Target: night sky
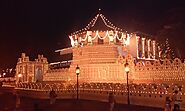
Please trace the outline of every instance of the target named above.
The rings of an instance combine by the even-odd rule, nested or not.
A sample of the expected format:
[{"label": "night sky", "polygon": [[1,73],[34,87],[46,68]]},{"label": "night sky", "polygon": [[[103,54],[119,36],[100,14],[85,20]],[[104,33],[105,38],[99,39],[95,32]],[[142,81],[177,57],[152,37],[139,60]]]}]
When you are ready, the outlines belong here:
[{"label": "night sky", "polygon": [[164,40],[167,36],[171,44],[177,51],[181,57],[185,57],[185,53],[183,48],[185,47],[184,41],[185,41],[185,0],[118,0],[76,0],[72,1],[56,0],[1,0],[0,7],[0,68],[11,67],[15,67],[18,57],[20,57],[21,53],[24,52],[29,55],[31,60],[37,57],[37,54],[42,54],[47,57],[49,62],[57,61],[58,57],[54,50],[64,48],[70,46],[68,35],[74,31],[84,28],[93,17],[98,13],[98,9],[101,8],[102,10],[101,12],[115,25],[130,32],[138,31],[154,36],[158,40]]}]

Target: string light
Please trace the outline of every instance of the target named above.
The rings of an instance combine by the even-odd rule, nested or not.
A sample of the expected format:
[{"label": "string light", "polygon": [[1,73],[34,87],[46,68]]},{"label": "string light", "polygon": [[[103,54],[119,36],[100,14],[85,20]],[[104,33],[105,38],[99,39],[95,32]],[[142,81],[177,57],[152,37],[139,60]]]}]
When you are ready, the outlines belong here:
[{"label": "string light", "polygon": [[74,36],[72,35],[77,34],[77,35],[82,31],[86,31],[93,27],[94,27],[94,26],[96,23],[99,17],[103,22],[106,27],[107,25],[107,27],[112,29],[113,30],[117,30],[122,32],[123,29],[117,27],[110,22],[102,13],[98,13],[88,24],[89,25],[85,26],[86,27],[78,31],[76,31],[70,35]]},{"label": "string light", "polygon": [[[98,38],[102,40],[103,40],[108,37],[109,38],[109,42],[112,42],[116,37],[123,45],[125,45],[123,44],[128,45],[130,42],[131,37],[130,34],[126,34],[121,32],[121,36],[119,39],[118,32],[119,31],[107,31],[105,32],[105,36],[101,37],[99,34],[99,31],[95,31],[95,33],[94,31],[95,35],[93,38],[92,33],[94,32],[90,31],[86,31],[85,37],[76,35],[74,35],[74,39],[73,40],[73,36],[69,36],[69,37],[71,41],[71,45],[74,46],[78,45],[79,43],[77,42],[82,42],[83,40],[83,42],[87,40],[88,38],[88,42],[92,42],[92,40],[96,40],[94,39]],[[79,40],[77,39],[78,37],[79,39]]]}]

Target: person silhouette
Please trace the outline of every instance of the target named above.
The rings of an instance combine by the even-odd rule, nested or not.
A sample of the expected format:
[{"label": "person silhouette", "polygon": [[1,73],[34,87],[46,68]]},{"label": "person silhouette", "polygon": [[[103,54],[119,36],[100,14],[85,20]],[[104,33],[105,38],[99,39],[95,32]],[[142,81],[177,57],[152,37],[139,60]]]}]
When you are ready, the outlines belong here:
[{"label": "person silhouette", "polygon": [[172,99],[174,103],[174,106],[173,111],[179,111],[180,110],[180,106],[179,105],[181,101],[179,99],[178,101],[177,94],[178,96],[178,91],[176,89],[173,93]]},{"label": "person silhouette", "polygon": [[55,91],[52,89],[50,92],[49,97],[50,95],[50,104],[54,104],[56,100],[57,95]]},{"label": "person silhouette", "polygon": [[164,107],[165,110],[163,111],[172,111],[171,102],[172,102],[171,98],[167,96],[166,98],[165,105],[165,109]]},{"label": "person silhouette", "polygon": [[115,102],[115,99],[112,91],[111,93],[110,91],[108,100],[109,102],[109,111],[113,111]]}]

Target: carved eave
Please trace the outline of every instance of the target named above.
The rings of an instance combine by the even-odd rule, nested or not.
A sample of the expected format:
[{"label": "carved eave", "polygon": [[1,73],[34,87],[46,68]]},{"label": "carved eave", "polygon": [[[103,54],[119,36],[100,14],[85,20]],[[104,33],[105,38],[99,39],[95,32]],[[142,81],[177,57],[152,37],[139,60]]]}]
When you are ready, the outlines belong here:
[{"label": "carved eave", "polygon": [[55,51],[55,52],[59,52],[61,56],[62,55],[69,54],[73,52],[73,50],[72,52],[73,47],[69,47],[69,48],[60,49]]}]

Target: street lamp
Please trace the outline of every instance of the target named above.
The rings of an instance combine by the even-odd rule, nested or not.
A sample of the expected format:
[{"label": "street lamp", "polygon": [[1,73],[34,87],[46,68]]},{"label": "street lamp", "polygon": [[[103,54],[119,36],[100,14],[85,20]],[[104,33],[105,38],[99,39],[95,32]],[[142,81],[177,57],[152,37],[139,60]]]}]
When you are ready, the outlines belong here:
[{"label": "street lamp", "polygon": [[4,78],[6,74],[6,73],[4,71],[3,76]]},{"label": "street lamp", "polygon": [[129,92],[130,94],[129,90],[128,77],[129,72],[130,70],[128,62],[126,61],[125,65],[124,63],[125,69],[125,70],[127,78],[127,104],[130,105]]},{"label": "street lamp", "polygon": [[77,82],[77,91],[76,89],[77,93],[77,101],[78,99],[78,85],[79,87],[78,82],[78,77],[80,73],[80,68],[77,64],[76,70]]},{"label": "street lamp", "polygon": [[18,82],[22,82],[19,80],[21,80],[22,74],[18,74]]}]

